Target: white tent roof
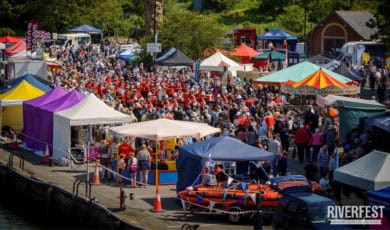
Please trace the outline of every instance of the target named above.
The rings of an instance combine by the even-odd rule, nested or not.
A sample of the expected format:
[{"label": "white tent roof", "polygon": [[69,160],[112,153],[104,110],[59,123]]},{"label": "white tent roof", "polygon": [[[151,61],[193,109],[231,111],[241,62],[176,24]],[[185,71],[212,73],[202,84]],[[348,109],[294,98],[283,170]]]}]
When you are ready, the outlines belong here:
[{"label": "white tent roof", "polygon": [[335,103],[337,101],[341,101],[350,102],[358,104],[366,105],[379,106],[384,107],[384,105],[379,103],[374,100],[369,100],[365,99],[348,97],[344,96],[330,95],[323,97],[320,95],[318,95],[317,98],[317,104],[320,106],[331,105]]},{"label": "white tent roof", "polygon": [[99,99],[93,94],[90,94],[87,96],[77,104],[71,108],[54,113],[53,126],[53,157],[56,159],[60,157],[66,156],[67,152],[70,148],[70,127],[72,126],[91,125],[106,124],[125,123],[133,121],[130,116],[122,113],[110,107],[103,102]]},{"label": "white tent roof", "polygon": [[243,66],[242,66],[236,62],[230,59],[221,53],[220,52],[216,52],[216,53],[209,57],[203,60],[200,64],[200,70],[213,71],[223,71],[224,67],[227,67],[228,70],[233,71],[239,70],[243,71],[244,70]]},{"label": "white tent roof", "polygon": [[339,182],[355,187],[360,188],[367,191],[380,189],[390,185],[390,154],[385,152],[374,150],[368,154],[348,164],[336,169],[334,172],[334,179]]},{"label": "white tent roof", "polygon": [[165,140],[175,138],[188,137],[192,137],[199,138],[203,137],[220,132],[220,128],[215,128],[205,123],[201,123],[185,121],[174,120],[164,119],[158,119],[149,121],[127,124],[122,126],[112,127],[111,130],[122,135],[135,137],[139,137],[148,139],[153,140]]},{"label": "white tent roof", "polygon": [[120,112],[110,107],[98,98],[94,94],[90,94],[87,96],[76,105],[68,109],[57,112],[54,116],[59,116],[64,118],[69,119],[71,127],[73,126],[103,124],[124,123],[132,121],[130,116]]}]

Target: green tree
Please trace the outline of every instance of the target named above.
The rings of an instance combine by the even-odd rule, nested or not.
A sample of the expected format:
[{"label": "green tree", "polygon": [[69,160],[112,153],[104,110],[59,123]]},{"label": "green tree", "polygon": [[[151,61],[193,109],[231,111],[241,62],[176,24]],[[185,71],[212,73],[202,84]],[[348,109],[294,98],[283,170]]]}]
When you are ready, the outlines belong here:
[{"label": "green tree", "polygon": [[387,53],[390,53],[390,29],[389,31],[390,25],[390,14],[389,16],[390,8],[390,0],[384,0],[379,3],[377,10],[376,19],[374,22],[367,23],[372,25],[370,26],[377,26],[378,30],[376,37],[380,39],[386,45],[387,49]]},{"label": "green tree", "polygon": [[159,40],[162,44],[163,49],[166,50],[172,47],[175,47],[181,50],[186,54],[194,59],[203,57],[203,51],[207,48],[216,46],[220,44],[223,33],[220,26],[211,21],[209,18],[200,16],[184,10],[177,11],[169,11],[165,17],[159,35]]},{"label": "green tree", "polygon": [[276,19],[279,24],[287,31],[300,36],[303,35],[304,31],[309,31],[313,23],[307,22],[306,25],[306,30],[304,30],[305,23],[304,22],[304,9],[298,5],[291,5],[284,8],[284,9],[286,13],[284,14],[280,14]]}]

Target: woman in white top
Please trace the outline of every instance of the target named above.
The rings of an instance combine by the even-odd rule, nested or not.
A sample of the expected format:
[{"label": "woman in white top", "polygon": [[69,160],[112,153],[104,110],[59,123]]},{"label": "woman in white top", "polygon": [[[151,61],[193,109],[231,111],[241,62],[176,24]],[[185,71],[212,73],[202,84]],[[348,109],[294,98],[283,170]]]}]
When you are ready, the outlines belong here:
[{"label": "woman in white top", "polygon": [[138,161],[134,154],[135,153],[131,153],[130,156],[130,160],[129,169],[131,176],[131,186],[136,186],[137,177],[135,176],[137,176],[138,166]]}]

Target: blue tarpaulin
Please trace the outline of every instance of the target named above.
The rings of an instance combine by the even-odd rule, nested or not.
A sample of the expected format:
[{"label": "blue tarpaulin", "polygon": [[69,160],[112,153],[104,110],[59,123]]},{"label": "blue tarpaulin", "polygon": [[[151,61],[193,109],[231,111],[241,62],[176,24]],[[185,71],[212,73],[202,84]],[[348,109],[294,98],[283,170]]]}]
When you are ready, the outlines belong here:
[{"label": "blue tarpaulin", "polygon": [[261,35],[258,35],[257,38],[259,40],[297,40],[297,37],[289,34],[284,31],[281,29],[270,29],[269,31]]},{"label": "blue tarpaulin", "polygon": [[367,203],[370,205],[382,205],[388,208],[390,208],[390,186],[382,189],[371,191],[370,190],[367,194]]},{"label": "blue tarpaulin", "polygon": [[84,24],[79,26],[68,30],[68,32],[79,32],[91,34],[101,34],[102,32],[101,30],[94,27],[90,26],[86,24]]},{"label": "blue tarpaulin", "polygon": [[183,146],[179,148],[179,157],[176,162],[176,166],[178,175],[177,188],[177,192],[181,191],[192,184],[201,172],[205,162],[209,159],[216,161],[255,161],[262,160],[271,161],[275,157],[273,153],[261,149],[247,144],[241,141],[231,137],[226,136],[224,137],[216,137],[207,139],[203,141]]},{"label": "blue tarpaulin", "polygon": [[50,83],[50,82],[44,79],[34,75],[30,74],[26,74],[22,76],[12,80],[6,82],[6,87],[0,92],[3,93],[4,93],[8,91],[18,85],[24,80],[25,80],[30,84],[39,89],[45,92],[48,92],[52,90],[52,88],[48,86]]}]

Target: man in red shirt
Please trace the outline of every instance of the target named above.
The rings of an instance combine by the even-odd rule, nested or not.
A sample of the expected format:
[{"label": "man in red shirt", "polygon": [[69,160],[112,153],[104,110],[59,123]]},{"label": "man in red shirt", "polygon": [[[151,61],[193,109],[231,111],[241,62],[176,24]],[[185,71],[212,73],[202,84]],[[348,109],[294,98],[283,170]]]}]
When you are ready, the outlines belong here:
[{"label": "man in red shirt", "polygon": [[301,163],[303,163],[304,153],[305,149],[306,149],[308,144],[310,140],[310,137],[308,133],[303,124],[301,124],[294,137],[295,145],[296,143],[298,154],[300,164]]},{"label": "man in red shirt", "polygon": [[123,142],[119,145],[118,152],[119,156],[121,154],[125,154],[125,160],[127,163],[130,158],[130,153],[135,151],[133,147],[129,144],[127,138],[124,138]]}]

